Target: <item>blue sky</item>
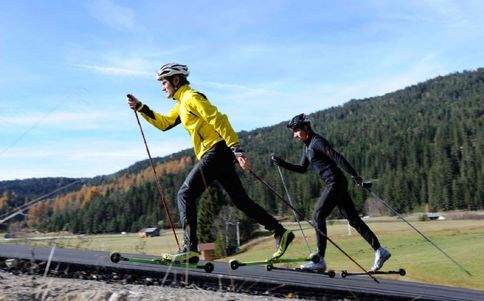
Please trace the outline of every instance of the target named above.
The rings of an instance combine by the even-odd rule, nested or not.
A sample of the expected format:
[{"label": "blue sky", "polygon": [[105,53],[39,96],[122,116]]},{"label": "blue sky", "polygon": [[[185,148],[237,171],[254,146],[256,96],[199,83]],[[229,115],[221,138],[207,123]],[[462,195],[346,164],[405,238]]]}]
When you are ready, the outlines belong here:
[{"label": "blue sky", "polygon": [[[156,70],[166,62],[178,62],[189,65],[191,86],[204,93],[222,112],[227,114],[236,130],[249,130],[283,121],[302,111],[308,113],[343,104],[349,100],[382,95],[437,76],[484,67],[484,1],[411,1],[302,1],[267,0],[261,1],[198,1],[30,0],[3,1],[0,15],[0,180],[6,180],[53,176],[86,177],[113,173],[147,157],[133,113],[126,104],[125,94],[132,93],[159,113],[168,112],[174,101],[165,98],[155,77]],[[166,132],[160,132],[142,121],[153,156],[162,156],[191,147],[189,137],[181,126]]]}]

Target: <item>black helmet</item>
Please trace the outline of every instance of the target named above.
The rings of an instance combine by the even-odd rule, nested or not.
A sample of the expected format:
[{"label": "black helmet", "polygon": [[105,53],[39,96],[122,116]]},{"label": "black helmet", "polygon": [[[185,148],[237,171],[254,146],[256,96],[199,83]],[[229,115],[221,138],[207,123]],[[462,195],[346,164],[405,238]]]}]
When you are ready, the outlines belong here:
[{"label": "black helmet", "polygon": [[287,125],[287,127],[293,130],[296,128],[299,128],[305,125],[310,125],[310,120],[308,116],[303,113],[292,118]]}]

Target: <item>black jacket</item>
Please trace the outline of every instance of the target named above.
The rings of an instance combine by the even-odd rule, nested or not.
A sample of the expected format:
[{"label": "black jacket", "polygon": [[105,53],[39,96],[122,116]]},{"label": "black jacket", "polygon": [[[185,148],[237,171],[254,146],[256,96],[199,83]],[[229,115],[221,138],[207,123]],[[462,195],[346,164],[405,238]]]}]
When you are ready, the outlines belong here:
[{"label": "black jacket", "polygon": [[354,169],[342,155],[335,151],[327,140],[318,134],[314,133],[310,133],[310,137],[304,144],[301,160],[299,165],[293,164],[286,162],[282,162],[281,166],[289,170],[301,173],[305,173],[310,163],[311,163],[320,177],[327,185],[342,182],[347,183],[343,173],[339,167],[354,177],[359,176]]}]

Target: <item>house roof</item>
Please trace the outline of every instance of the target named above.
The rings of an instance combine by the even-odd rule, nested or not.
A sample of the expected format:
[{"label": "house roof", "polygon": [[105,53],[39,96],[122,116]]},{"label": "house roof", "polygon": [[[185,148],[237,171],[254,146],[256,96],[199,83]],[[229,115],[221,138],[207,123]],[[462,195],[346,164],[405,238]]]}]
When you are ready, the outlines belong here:
[{"label": "house roof", "polygon": [[213,250],[215,249],[215,243],[200,243],[198,246],[198,247],[200,251]]},{"label": "house roof", "polygon": [[144,228],[139,231],[140,232],[153,232],[158,230],[157,228],[153,227],[149,228]]}]

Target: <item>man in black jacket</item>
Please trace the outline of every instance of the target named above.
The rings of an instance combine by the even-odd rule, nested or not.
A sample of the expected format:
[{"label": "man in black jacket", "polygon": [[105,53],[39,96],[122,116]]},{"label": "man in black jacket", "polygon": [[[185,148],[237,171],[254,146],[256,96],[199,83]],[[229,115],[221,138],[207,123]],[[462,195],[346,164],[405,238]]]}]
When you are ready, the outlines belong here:
[{"label": "man in black jacket", "polygon": [[[289,163],[278,157],[274,156],[271,158],[274,164],[295,172],[305,173],[310,163],[311,164],[325,184],[325,188],[318,202],[316,203],[313,215],[313,220],[315,225],[319,231],[316,231],[317,243],[317,254],[313,254],[320,257],[319,263],[312,261],[301,266],[302,269],[326,271],[325,253],[327,241],[326,236],[327,232],[326,223],[326,219],[330,214],[333,209],[337,206],[341,213],[349,222],[371,246],[375,251],[375,261],[371,270],[376,271],[382,268],[384,262],[390,258],[391,254],[381,246],[376,236],[370,229],[361,219],[358,214],[348,191],[348,183],[343,173],[340,168],[350,174],[357,185],[363,185],[363,180],[342,155],[335,151],[327,140],[312,130],[309,118],[304,114],[299,114],[290,120],[287,126],[292,130],[294,138],[303,142],[303,154],[299,165]],[[321,231],[324,235],[318,232]]]}]

